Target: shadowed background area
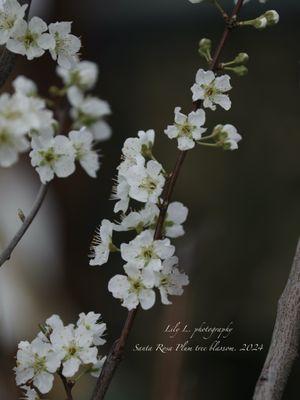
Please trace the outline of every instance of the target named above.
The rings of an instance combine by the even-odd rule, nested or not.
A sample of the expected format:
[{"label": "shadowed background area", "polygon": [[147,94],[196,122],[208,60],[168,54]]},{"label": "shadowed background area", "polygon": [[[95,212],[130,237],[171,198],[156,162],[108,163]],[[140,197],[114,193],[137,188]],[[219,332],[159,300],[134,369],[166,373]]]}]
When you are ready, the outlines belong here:
[{"label": "shadowed background area", "polygon": [[[231,96],[233,106],[230,112],[221,111],[209,112],[207,126],[211,129],[218,123],[233,123],[244,137],[239,151],[231,152],[199,148],[189,153],[173,197],[188,206],[191,211],[186,226],[186,236],[175,242],[182,267],[189,273],[191,283],[182,297],[175,298],[172,306],[161,306],[158,301],[154,308],[138,315],[126,354],[107,396],[107,400],[179,400],[183,399],[228,400],[250,399],[264,360],[272,332],[278,298],[286,282],[299,234],[300,209],[299,114],[300,2],[271,0],[265,6],[254,1],[244,7],[241,15],[248,19],[260,15],[267,7],[278,11],[282,20],[277,26],[260,32],[248,28],[234,32],[223,54],[223,60],[231,60],[240,50],[250,54],[249,75],[242,78],[233,77]],[[216,46],[223,29],[223,21],[210,4],[192,5],[186,0],[127,0],[43,1],[33,0],[35,12],[47,21],[74,20],[73,31],[82,37],[84,45],[82,57],[100,64],[100,79],[96,94],[110,102],[113,112],[110,122],[113,128],[113,138],[102,146],[102,168],[98,179],[92,180],[81,171],[65,180],[55,180],[42,210],[24,241],[5,268],[0,271],[0,399],[11,400],[18,399],[12,372],[18,340],[31,340],[37,332],[37,325],[53,313],[59,313],[67,323],[74,321],[80,311],[100,311],[108,327],[106,352],[120,331],[127,312],[107,291],[107,282],[112,275],[121,271],[120,259],[113,256],[105,267],[88,267],[89,246],[96,227],[103,218],[112,218],[113,203],[109,200],[113,178],[124,140],[139,130],[156,129],[156,157],[170,170],[175,162],[176,146],[163,135],[164,128],[173,121],[174,106],[182,106],[187,113],[191,107],[191,87],[197,68],[206,66],[197,54],[198,40],[203,37],[210,37]],[[18,227],[16,209],[28,210],[38,186],[38,179],[25,156],[15,168],[0,171],[0,245],[4,245]],[[187,334],[179,334],[173,339],[164,332],[167,325],[187,324],[190,329],[200,327],[203,322],[215,327],[226,326],[233,321],[233,332],[221,345],[239,348],[244,344],[264,344],[264,349],[260,352],[133,352],[135,344],[155,346],[159,343],[170,346],[185,342]],[[20,60],[14,72],[35,79],[45,94],[48,85],[54,83],[54,64],[46,57],[30,63]],[[298,400],[300,366],[297,360],[285,396],[287,400]],[[76,400],[89,400],[95,381],[86,377],[74,392]],[[189,343],[204,346],[211,343],[215,337],[206,340],[197,335]],[[49,398],[63,399],[64,395],[59,385]]]}]

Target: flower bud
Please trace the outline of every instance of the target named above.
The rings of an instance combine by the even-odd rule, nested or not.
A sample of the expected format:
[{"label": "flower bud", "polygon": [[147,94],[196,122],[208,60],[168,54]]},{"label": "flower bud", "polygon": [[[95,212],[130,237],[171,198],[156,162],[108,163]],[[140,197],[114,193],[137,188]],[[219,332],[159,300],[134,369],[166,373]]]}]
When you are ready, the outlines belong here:
[{"label": "flower bud", "polygon": [[212,42],[210,39],[204,38],[200,40],[199,45],[199,54],[207,60],[209,61],[211,58],[211,54]]},{"label": "flower bud", "polygon": [[274,10],[268,10],[264,15],[264,16],[267,20],[268,25],[274,25],[278,23],[279,21],[279,14]]},{"label": "flower bud", "polygon": [[245,64],[249,61],[249,57],[247,53],[239,53],[234,60],[234,64],[238,65]]},{"label": "flower bud", "polygon": [[248,69],[247,67],[243,65],[239,65],[239,66],[232,67],[229,69],[237,75],[240,76],[244,76],[248,73]]},{"label": "flower bud", "polygon": [[253,26],[257,29],[263,29],[267,27],[268,23],[268,21],[266,17],[262,16],[257,18],[253,21]]}]

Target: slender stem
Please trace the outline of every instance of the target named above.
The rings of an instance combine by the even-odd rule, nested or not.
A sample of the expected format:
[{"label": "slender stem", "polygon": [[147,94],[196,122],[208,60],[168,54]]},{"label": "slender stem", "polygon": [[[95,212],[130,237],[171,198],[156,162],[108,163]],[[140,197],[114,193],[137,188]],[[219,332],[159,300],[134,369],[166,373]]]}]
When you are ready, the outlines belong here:
[{"label": "slender stem", "polygon": [[227,13],[225,11],[221,5],[218,0],[212,0],[212,2],[220,12],[222,16],[224,19],[228,19],[229,17]]},{"label": "slender stem", "polygon": [[[102,400],[104,398],[114,374],[123,357],[124,349],[139,308],[129,311],[119,339],[114,343],[104,365],[100,376],[97,382],[96,387],[92,396],[92,400]],[[163,194],[162,204],[160,207],[160,212],[156,226],[154,237],[154,240],[160,240],[163,234],[163,228],[167,211],[178,177],[187,154],[187,151],[179,151],[175,165],[173,170],[166,182]],[[219,60],[230,33],[231,29],[230,25],[228,22],[224,31],[211,63],[210,68],[214,71],[218,66]],[[244,0],[238,0],[229,19],[229,22],[234,20],[242,7]],[[201,102],[198,101],[193,103],[193,109],[196,110],[201,107]]]},{"label": "slender stem", "polygon": [[60,371],[58,374],[62,381],[64,388],[66,392],[67,397],[66,400],[73,400],[72,390],[74,386],[74,383],[67,380],[68,379],[64,377]]},{"label": "slender stem", "polygon": [[257,382],[254,395],[252,400],[280,400],[282,396],[289,376],[294,362],[298,356],[300,329],[300,239],[299,239],[297,248],[290,274],[285,288],[278,302],[277,315],[270,346],[264,365],[259,378]]},{"label": "slender stem", "polygon": [[20,228],[11,241],[5,249],[0,256],[0,268],[6,261],[10,259],[12,253],[19,242],[25,234],[38,212],[42,204],[46,194],[48,186],[42,183],[39,190],[35,200],[32,208],[29,214],[25,219],[23,223]]}]

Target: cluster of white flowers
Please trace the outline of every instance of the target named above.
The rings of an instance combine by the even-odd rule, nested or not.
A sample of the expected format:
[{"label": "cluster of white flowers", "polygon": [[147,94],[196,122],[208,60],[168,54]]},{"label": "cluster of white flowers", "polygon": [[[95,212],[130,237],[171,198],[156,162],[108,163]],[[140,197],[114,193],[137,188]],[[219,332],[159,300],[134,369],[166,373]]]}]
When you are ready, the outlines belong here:
[{"label": "cluster of white flowers", "polygon": [[[183,224],[186,220],[188,212],[187,208],[178,202],[174,202],[169,205],[163,228],[163,239],[155,240],[154,231],[160,213],[159,204],[166,178],[166,174],[161,164],[155,160],[152,151],[155,139],[155,133],[152,129],[146,132],[140,131],[136,138],[129,138],[125,141],[122,152],[123,157],[118,169],[117,181],[113,197],[117,201],[115,207],[116,214],[122,211],[120,222],[113,222],[103,220],[93,241],[90,265],[104,265],[108,260],[110,252],[120,252],[121,257],[125,263],[124,268],[125,275],[116,275],[109,281],[108,288],[115,298],[120,299],[123,305],[130,310],[135,308],[140,304],[143,309],[148,309],[152,307],[155,301],[155,287],[161,294],[163,304],[170,304],[167,295],[182,295],[182,287],[188,284],[188,276],[177,269],[178,259],[174,256],[175,248],[171,243],[169,238],[176,238],[184,234]],[[114,236],[126,231],[133,231],[137,235],[128,243],[121,243],[120,250],[116,245]],[[130,200],[135,204],[136,211],[129,209]]]},{"label": "cluster of white flowers", "polygon": [[59,373],[68,380],[75,379],[81,368],[80,376],[85,373],[97,377],[100,375],[101,370],[106,358],[99,355],[99,347],[103,345],[106,341],[104,337],[106,330],[106,324],[100,321],[101,315],[90,312],[87,314],[81,313],[76,325],[72,324],[65,326],[59,316],[54,315],[47,320],[41,331],[31,343],[27,341],[20,342],[18,346],[17,359],[17,364],[15,368],[16,380],[17,385],[24,391],[25,398],[29,400],[35,400],[39,399],[39,394],[46,394],[52,389],[55,373]]},{"label": "cluster of white flowers", "polygon": [[111,114],[111,110],[109,104],[105,101],[91,95],[89,91],[94,88],[97,82],[99,72],[97,64],[89,61],[78,62],[74,68],[68,69],[60,67],[57,68],[57,74],[62,78],[64,85],[62,92],[67,92],[67,97],[70,103],[71,107],[70,115],[73,121],[73,128],[78,129],[85,127],[92,135],[95,141],[103,141],[109,139],[111,135],[111,128],[104,119],[107,116]]},{"label": "cluster of white flowers", "polygon": [[71,34],[71,22],[60,22],[52,23],[48,26],[40,17],[34,17],[27,23],[25,16],[28,5],[20,5],[17,0],[5,0],[0,9],[0,44],[5,45],[9,51],[26,56],[28,60],[40,57],[48,50],[52,56],[53,60],[57,60],[58,64],[65,68],[70,68],[75,65],[77,59],[77,55],[81,47],[81,42],[79,38]]}]

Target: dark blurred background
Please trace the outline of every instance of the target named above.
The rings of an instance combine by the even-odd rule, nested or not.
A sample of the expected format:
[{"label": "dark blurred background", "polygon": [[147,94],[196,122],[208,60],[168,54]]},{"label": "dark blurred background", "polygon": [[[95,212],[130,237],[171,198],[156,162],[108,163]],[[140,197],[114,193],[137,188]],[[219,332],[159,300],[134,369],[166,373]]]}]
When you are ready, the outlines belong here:
[{"label": "dark blurred background", "polygon": [[[278,299],[288,276],[299,234],[300,208],[300,121],[299,114],[300,4],[297,0],[289,1],[270,0],[265,6],[253,0],[245,6],[241,14],[246,20],[257,16],[267,9],[276,9],[282,18],[279,25],[261,32],[251,29],[242,29],[234,32],[223,54],[223,60],[231,60],[240,50],[250,54],[249,75],[242,78],[233,77],[232,108],[229,112],[219,111],[210,114],[207,125],[211,128],[218,123],[233,123],[244,138],[237,152],[227,152],[198,148],[189,153],[173,197],[190,208],[185,237],[175,241],[182,268],[189,273],[191,282],[182,297],[175,298],[172,306],[162,306],[158,303],[149,312],[139,312],[124,361],[118,370],[106,400],[177,400],[181,399],[230,400],[250,399],[265,357],[272,332]],[[34,12],[49,21],[74,20],[73,29],[83,40],[83,57],[100,64],[100,81],[95,93],[110,102],[113,112],[110,122],[113,128],[113,138],[102,146],[102,168],[98,180],[91,180],[81,170],[66,180],[55,180],[42,210],[25,239],[5,268],[0,271],[0,399],[11,400],[18,398],[12,371],[18,340],[31,340],[37,332],[37,325],[53,313],[59,313],[67,323],[74,321],[79,312],[93,310],[101,313],[108,326],[108,342],[103,351],[107,351],[120,332],[127,311],[107,292],[107,283],[112,275],[121,271],[120,259],[112,257],[106,267],[88,267],[88,253],[93,232],[103,218],[113,218],[113,204],[109,199],[123,141],[140,130],[155,129],[157,133],[156,151],[158,159],[171,170],[176,156],[175,142],[168,141],[162,131],[173,121],[174,106],[182,106],[187,113],[191,106],[191,87],[197,68],[206,66],[197,54],[198,39],[209,36],[216,45],[222,32],[224,22],[210,4],[192,5],[186,0],[125,0],[45,1],[33,0]],[[178,320],[194,328],[205,322],[213,326],[225,326],[233,320],[234,333],[222,343],[238,347],[245,343],[264,344],[263,352],[139,353],[132,351],[134,344],[173,344],[184,339],[184,335],[171,340],[163,331],[168,324],[174,325]],[[30,166],[26,156],[15,168],[0,171],[0,241],[3,246],[18,227],[16,209],[20,207],[26,212],[30,207],[39,183],[37,176]],[[54,64],[46,57],[30,63],[19,60],[14,75],[23,74],[38,81],[42,92],[55,81]],[[284,399],[294,400],[299,398],[300,364],[297,360]],[[95,381],[87,378],[75,390],[76,400],[89,400]],[[56,390],[48,397],[54,399],[64,399],[59,383]],[[226,7],[231,8],[233,3],[224,1]]]}]

